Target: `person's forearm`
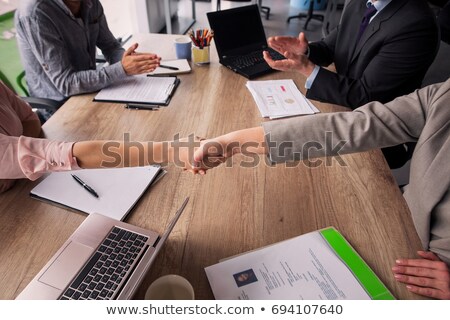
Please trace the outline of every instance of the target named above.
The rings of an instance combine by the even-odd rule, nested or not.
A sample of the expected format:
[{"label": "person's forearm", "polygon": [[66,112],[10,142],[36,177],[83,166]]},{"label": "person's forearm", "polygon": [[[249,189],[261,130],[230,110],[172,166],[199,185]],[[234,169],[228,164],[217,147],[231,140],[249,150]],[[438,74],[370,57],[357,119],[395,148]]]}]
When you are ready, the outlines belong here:
[{"label": "person's forearm", "polygon": [[256,127],[252,128],[246,129],[232,132],[225,135],[220,138],[222,144],[228,152],[237,153],[247,152],[249,153],[266,154],[267,152],[265,140],[265,133],[263,127]]},{"label": "person's forearm", "polygon": [[76,142],[73,146],[73,155],[77,160],[78,165],[82,168],[120,167],[139,166],[161,163],[173,162],[173,148],[169,142],[130,142],[126,143],[118,141],[85,141],[81,142]]}]

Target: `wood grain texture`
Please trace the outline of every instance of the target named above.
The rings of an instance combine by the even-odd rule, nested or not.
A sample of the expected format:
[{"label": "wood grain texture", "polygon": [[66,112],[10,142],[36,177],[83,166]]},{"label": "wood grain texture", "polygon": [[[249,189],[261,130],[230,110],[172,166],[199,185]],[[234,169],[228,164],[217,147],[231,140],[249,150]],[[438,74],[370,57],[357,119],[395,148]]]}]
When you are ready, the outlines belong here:
[{"label": "wood grain texture", "polygon": [[[172,165],[168,165],[168,174],[144,195],[126,221],[139,226],[163,232],[185,197],[190,196],[189,203],[153,267],[146,277],[135,298],[142,299],[149,284],[161,275],[175,273],[186,277],[193,285],[197,299],[213,299],[204,269],[224,258],[328,226],[334,226],[343,234],[398,299],[416,299],[421,297],[410,293],[395,281],[390,270],[397,257],[413,257],[420,244],[406,204],[379,150],[368,152],[343,156],[346,166],[340,166],[336,160],[328,159],[330,166],[311,167],[311,162],[301,162],[292,167],[284,165],[268,166],[262,156],[258,166],[251,168],[239,168],[242,156],[236,156],[229,164],[210,171],[204,177],[191,175]],[[74,141],[93,139],[120,139],[128,132],[133,140],[172,140],[175,134],[185,136],[192,133],[200,136],[213,137],[230,131],[259,125],[263,120],[250,93],[245,86],[246,79],[219,65],[213,49],[210,66],[192,66],[193,70],[190,74],[180,75],[181,83],[168,107],[155,111],[125,109],[123,104],[97,103],[92,101],[95,93],[71,98],[44,126],[45,136],[52,139]],[[85,215],[31,199],[28,192],[39,182],[19,181],[14,188],[0,196],[0,299],[14,299],[83,220]],[[157,52],[166,59],[174,59],[173,39],[177,36],[157,35],[137,35],[141,50]],[[276,72],[260,79],[294,79],[302,93],[305,79],[297,74]],[[346,110],[340,107],[314,102],[322,112]]]}]

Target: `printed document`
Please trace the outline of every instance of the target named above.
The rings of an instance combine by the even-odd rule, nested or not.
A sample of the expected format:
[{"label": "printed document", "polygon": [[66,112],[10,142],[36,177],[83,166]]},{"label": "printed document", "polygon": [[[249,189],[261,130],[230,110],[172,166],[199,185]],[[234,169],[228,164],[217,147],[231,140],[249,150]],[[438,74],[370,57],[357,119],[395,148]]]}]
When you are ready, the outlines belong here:
[{"label": "printed document", "polygon": [[[98,213],[119,220],[123,220],[150,185],[156,180],[161,169],[160,166],[146,166],[144,167],[135,167],[104,169],[88,169],[66,172],[55,172],[50,174],[31,191],[31,196],[41,200],[47,201],[87,213]],[[98,198],[95,197],[74,180],[72,173],[78,177],[98,194]]]},{"label": "printed document", "polygon": [[166,104],[172,93],[177,81],[176,77],[148,77],[145,75],[138,75],[134,76],[130,76],[119,83],[114,84],[103,89],[95,96],[94,101],[104,101],[128,103],[158,104],[162,105]]},{"label": "printed document", "polygon": [[318,113],[319,111],[298,89],[293,80],[289,79],[284,80],[251,81],[247,81],[247,87],[250,91],[261,113],[262,117],[268,117],[271,119],[300,115]]},{"label": "printed document", "polygon": [[370,299],[369,295],[349,268],[333,250],[319,232],[312,232],[285,241],[233,257],[206,268],[205,270],[213,292],[216,299],[233,299],[246,300],[269,299],[306,299],[319,300],[352,299]]}]

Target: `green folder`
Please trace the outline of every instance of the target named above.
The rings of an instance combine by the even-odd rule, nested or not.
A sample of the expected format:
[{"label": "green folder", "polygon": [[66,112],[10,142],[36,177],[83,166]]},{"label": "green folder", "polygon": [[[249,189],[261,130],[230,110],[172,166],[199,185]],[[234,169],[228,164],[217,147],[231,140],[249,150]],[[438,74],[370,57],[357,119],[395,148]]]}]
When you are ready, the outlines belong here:
[{"label": "green folder", "polygon": [[319,230],[320,233],[337,255],[346,265],[373,300],[394,300],[395,298],[367,264],[340,233],[333,227],[323,229]]}]

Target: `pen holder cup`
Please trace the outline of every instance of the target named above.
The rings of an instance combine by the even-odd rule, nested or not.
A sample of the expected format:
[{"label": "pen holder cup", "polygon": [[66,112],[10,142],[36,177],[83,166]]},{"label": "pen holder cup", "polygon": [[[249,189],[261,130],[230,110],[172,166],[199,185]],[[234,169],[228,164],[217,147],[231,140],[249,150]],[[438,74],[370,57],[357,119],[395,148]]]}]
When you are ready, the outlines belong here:
[{"label": "pen holder cup", "polygon": [[210,47],[208,46],[202,47],[198,47],[194,45],[192,47],[192,61],[197,65],[205,65],[210,63]]}]

